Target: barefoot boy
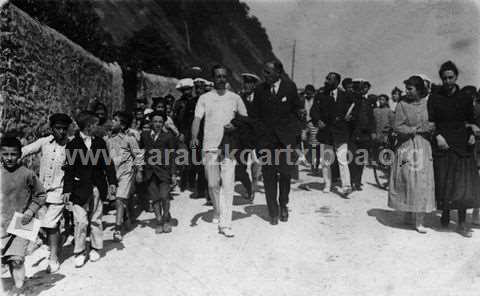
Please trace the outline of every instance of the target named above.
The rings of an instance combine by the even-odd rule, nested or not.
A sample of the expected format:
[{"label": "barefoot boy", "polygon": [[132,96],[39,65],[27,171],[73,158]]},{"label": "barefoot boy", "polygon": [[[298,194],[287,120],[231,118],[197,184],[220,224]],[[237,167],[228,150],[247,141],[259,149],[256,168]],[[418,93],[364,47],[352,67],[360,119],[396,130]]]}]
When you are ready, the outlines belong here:
[{"label": "barefoot boy", "polygon": [[52,135],[41,138],[34,142],[22,148],[22,158],[34,154],[40,153],[40,169],[39,178],[47,193],[46,199],[47,209],[45,216],[42,221],[42,226],[47,232],[50,250],[50,254],[48,266],[48,271],[52,273],[57,272],[60,266],[58,257],[59,253],[60,237],[59,224],[64,208],[64,204],[62,196],[64,171],[62,170],[65,160],[65,146],[68,140],[67,133],[69,127],[72,121],[68,115],[61,113],[56,113],[49,118]]},{"label": "barefoot boy", "polygon": [[127,132],[132,123],[133,119],[129,113],[125,112],[115,112],[113,120],[112,136],[107,141],[111,157],[114,163],[118,182],[118,187],[116,193],[116,224],[113,236],[115,241],[121,241],[123,237],[122,229],[124,222],[123,220],[128,199],[135,181],[135,174],[142,174],[143,169],[142,165],[143,161],[143,154],[139,148],[135,138],[127,134]]},{"label": "barefoot boy", "polygon": [[1,241],[2,245],[1,256],[2,264],[7,264],[14,281],[15,285],[14,289],[21,290],[24,284],[25,278],[25,272],[24,261],[26,254],[28,243],[26,239],[7,233],[6,230],[15,212],[23,213],[23,218],[21,222],[24,225],[29,224],[40,207],[44,204],[46,196],[45,190],[33,171],[19,165],[19,160],[21,156],[21,144],[19,140],[13,137],[5,137],[0,140],[1,180],[1,234]]}]

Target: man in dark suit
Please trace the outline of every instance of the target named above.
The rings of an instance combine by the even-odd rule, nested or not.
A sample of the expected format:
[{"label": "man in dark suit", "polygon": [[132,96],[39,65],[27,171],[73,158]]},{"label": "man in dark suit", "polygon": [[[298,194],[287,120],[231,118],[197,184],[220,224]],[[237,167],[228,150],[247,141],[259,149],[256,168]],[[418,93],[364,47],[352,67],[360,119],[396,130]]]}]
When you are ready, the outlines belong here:
[{"label": "man in dark suit", "polygon": [[[279,217],[282,222],[288,221],[288,210],[287,206],[289,199],[291,176],[295,168],[296,157],[295,150],[297,139],[301,133],[300,114],[303,106],[299,98],[296,85],[284,73],[282,64],[276,61],[266,63],[264,70],[265,82],[258,85],[254,93],[254,104],[251,109],[251,117],[259,120],[259,128],[263,129],[264,136],[257,141],[258,157],[262,164],[262,170],[264,179],[266,198],[272,225],[278,224]],[[279,195],[277,198],[277,187],[279,187]]]},{"label": "man in dark suit", "polygon": [[100,257],[99,251],[103,248],[103,237],[102,218],[103,204],[100,198],[100,192],[106,192],[108,186],[111,194],[115,195],[117,183],[116,174],[114,164],[111,160],[108,151],[106,142],[100,137],[91,136],[99,121],[93,112],[85,111],[81,111],[77,117],[77,122],[79,129],[75,136],[66,146],[66,163],[64,167],[65,171],[63,188],[64,200],[73,204],[71,208],[73,212],[74,222],[75,227],[74,232],[75,242],[74,246],[75,262],[75,267],[80,267],[85,264],[87,256],[85,253],[86,245],[87,228],[90,224],[91,252],[88,254],[91,261],[97,261]]},{"label": "man in dark suit", "polygon": [[[241,182],[247,191],[247,198],[250,202],[254,200],[255,194],[258,178],[260,174],[260,166],[258,163],[254,152],[252,151],[245,155],[244,159],[237,160],[235,171],[235,179]],[[241,75],[243,79],[243,88],[240,94],[249,115],[252,113],[252,108],[254,108],[254,91],[260,79],[257,75],[249,73],[242,73]],[[247,165],[246,161],[249,156],[251,160],[251,171],[252,181],[247,172]]]},{"label": "man in dark suit", "polygon": [[317,138],[321,145],[321,163],[325,184],[324,192],[330,192],[331,182],[331,171],[330,167],[335,157],[333,151],[338,159],[341,181],[342,185],[338,192],[346,197],[351,193],[350,174],[348,163],[348,143],[351,132],[349,122],[352,118],[351,114],[354,106],[354,99],[351,94],[338,89],[341,77],[338,73],[331,72],[327,76],[324,84],[324,88],[323,92],[319,92],[310,112],[312,122],[319,127]]},{"label": "man in dark suit", "polygon": [[362,190],[362,179],[363,169],[368,159],[368,153],[371,141],[374,138],[375,122],[373,115],[373,109],[375,108],[376,98],[371,99],[370,95],[366,96],[370,88],[370,82],[361,80],[359,85],[358,94],[352,114],[351,127],[352,125],[352,136],[349,144],[349,148],[353,155],[353,159],[349,166],[351,174],[352,189],[358,191]]}]

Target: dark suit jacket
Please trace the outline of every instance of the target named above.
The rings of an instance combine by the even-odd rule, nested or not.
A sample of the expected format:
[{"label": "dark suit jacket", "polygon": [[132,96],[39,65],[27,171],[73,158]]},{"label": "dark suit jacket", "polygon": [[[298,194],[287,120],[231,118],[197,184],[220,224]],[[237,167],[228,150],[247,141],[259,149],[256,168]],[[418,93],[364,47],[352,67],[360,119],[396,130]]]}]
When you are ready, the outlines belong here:
[{"label": "dark suit jacket", "polygon": [[71,193],[71,201],[75,204],[83,205],[89,202],[93,195],[93,187],[96,186],[100,193],[101,197],[105,197],[108,189],[108,184],[112,184],[117,185],[117,181],[115,167],[113,161],[110,159],[106,143],[102,138],[92,137],[92,141],[90,149],[87,148],[79,133],[77,133],[73,139],[67,143],[66,148],[67,159],[64,168],[65,172],[63,190],[64,193]]},{"label": "dark suit jacket", "polygon": [[301,132],[301,124],[299,112],[304,107],[299,99],[295,83],[287,79],[282,79],[276,95],[271,94],[271,86],[264,82],[257,86],[254,93],[254,100],[249,117],[259,120],[259,133],[266,135],[257,140],[257,148],[270,148],[280,142],[283,146],[295,146],[297,142],[297,138]]},{"label": "dark suit jacket", "polygon": [[242,93],[241,96],[243,102],[247,110],[247,114],[250,116],[251,113],[256,111],[251,110],[255,107],[254,106],[255,94],[253,94],[253,99],[250,103],[248,100],[248,96],[244,93]]},{"label": "dark suit jacket", "polygon": [[174,117],[173,119],[176,126],[179,130],[185,137],[185,141],[188,143],[190,141],[191,133],[191,129],[192,123],[194,119],[194,114],[198,98],[199,97],[194,97],[189,99],[182,97],[175,103],[174,108]]},{"label": "dark suit jacket", "polygon": [[144,172],[145,182],[151,179],[153,175],[157,176],[160,181],[169,182],[171,181],[171,177],[175,171],[175,155],[174,151],[176,146],[176,138],[170,133],[161,133],[159,137],[155,140],[150,132],[143,132],[141,135],[139,146],[146,151],[144,156],[145,162]]},{"label": "dark suit jacket", "polygon": [[349,140],[351,132],[349,123],[344,119],[350,107],[354,101],[354,97],[350,94],[339,89],[337,93],[337,100],[335,101],[333,97],[325,93],[318,93],[312,106],[310,113],[313,123],[315,124],[321,119],[326,125],[324,129],[319,129],[319,133],[317,134],[317,138],[321,143],[330,144],[334,141],[337,143],[345,143]]},{"label": "dark suit jacket", "polygon": [[373,110],[375,107],[372,102],[371,102],[366,98],[359,97],[356,101],[352,114],[353,117],[351,123],[353,131],[352,136],[352,140],[357,141],[366,142],[370,142],[371,134],[375,132],[375,120],[373,114]]}]

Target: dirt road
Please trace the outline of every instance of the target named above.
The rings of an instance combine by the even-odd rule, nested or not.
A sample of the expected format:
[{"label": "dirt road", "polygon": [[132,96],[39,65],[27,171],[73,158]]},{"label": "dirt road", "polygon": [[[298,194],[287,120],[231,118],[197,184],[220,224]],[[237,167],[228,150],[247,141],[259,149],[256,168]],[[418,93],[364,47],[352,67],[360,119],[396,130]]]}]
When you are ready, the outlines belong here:
[{"label": "dirt road", "polygon": [[[45,249],[40,249],[28,259],[29,289],[33,295],[49,296],[104,295],[210,295],[214,296],[237,295],[336,295],[480,295],[480,230],[476,230],[472,238],[467,239],[454,232],[455,224],[448,230],[441,230],[437,215],[433,214],[426,219],[429,232],[422,235],[402,225],[402,216],[386,208],[386,192],[373,186],[372,172],[367,169],[364,179],[364,190],[353,194],[349,200],[334,194],[322,194],[319,179],[302,172],[303,181],[310,185],[311,191],[298,190],[296,185],[292,186],[289,221],[275,226],[269,225],[264,195],[259,193],[252,205],[239,196],[235,198],[233,229],[236,237],[229,239],[218,234],[216,225],[211,223],[211,212],[202,200],[190,200],[186,193],[176,196],[173,202],[172,214],[180,221],[171,234],[156,235],[149,221],[154,216],[149,213],[142,213],[138,226],[126,235],[122,243],[112,243],[112,215],[104,217],[108,228],[105,234],[106,254],[100,261],[86,264],[83,268],[75,269],[71,257],[64,261],[58,274],[50,275],[42,271],[46,268]],[[4,278],[4,284],[10,285],[11,281]]]}]

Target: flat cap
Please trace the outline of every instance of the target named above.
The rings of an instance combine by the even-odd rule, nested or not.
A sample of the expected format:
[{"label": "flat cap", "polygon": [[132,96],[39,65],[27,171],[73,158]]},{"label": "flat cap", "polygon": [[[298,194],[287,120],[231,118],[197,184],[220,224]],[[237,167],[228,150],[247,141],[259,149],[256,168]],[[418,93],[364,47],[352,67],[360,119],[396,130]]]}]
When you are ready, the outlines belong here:
[{"label": "flat cap", "polygon": [[72,119],[66,114],[62,113],[56,113],[52,115],[49,118],[50,125],[52,125],[56,123],[61,123],[68,124],[68,125],[72,123]]}]

